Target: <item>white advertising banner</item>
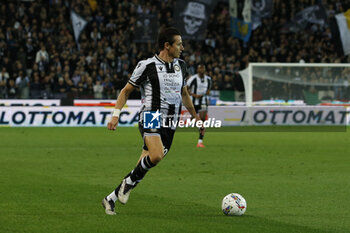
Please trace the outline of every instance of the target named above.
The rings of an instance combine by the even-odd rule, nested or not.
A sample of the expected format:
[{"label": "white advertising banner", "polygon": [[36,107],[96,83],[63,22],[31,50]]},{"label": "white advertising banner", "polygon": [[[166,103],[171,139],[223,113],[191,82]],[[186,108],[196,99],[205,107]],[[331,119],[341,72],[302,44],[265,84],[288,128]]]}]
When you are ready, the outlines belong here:
[{"label": "white advertising banner", "polygon": [[[211,119],[221,120],[223,126],[261,125],[280,125],[284,126],[291,125],[326,125],[330,126],[341,125],[350,125],[350,108],[346,108],[341,106],[274,106],[258,106],[250,108],[237,106],[209,106],[208,115]],[[113,108],[109,107],[60,107],[58,106],[44,107],[35,106],[31,107],[4,107],[0,106],[0,126],[18,127],[22,126],[49,127],[62,126],[66,127],[73,126],[96,126],[105,127],[110,118]],[[137,126],[139,118],[138,111],[140,107],[126,107],[121,111],[119,126]],[[182,112],[181,120],[185,120],[191,118],[188,112],[185,108]]]},{"label": "white advertising banner", "polygon": [[281,125],[285,126],[290,125],[349,125],[350,121],[350,108],[346,108],[342,106],[255,106],[250,108],[244,107],[222,106],[209,106],[208,113],[209,117],[213,117],[217,120],[221,120],[223,126],[257,125]]},{"label": "white advertising banner", "polygon": [[[66,127],[73,126],[106,126],[110,118],[113,108],[95,107],[0,107],[0,126],[6,126],[17,127],[22,126],[49,127],[62,126]],[[139,118],[138,113],[139,108],[133,107],[124,108],[120,115],[119,126],[137,126]]]}]

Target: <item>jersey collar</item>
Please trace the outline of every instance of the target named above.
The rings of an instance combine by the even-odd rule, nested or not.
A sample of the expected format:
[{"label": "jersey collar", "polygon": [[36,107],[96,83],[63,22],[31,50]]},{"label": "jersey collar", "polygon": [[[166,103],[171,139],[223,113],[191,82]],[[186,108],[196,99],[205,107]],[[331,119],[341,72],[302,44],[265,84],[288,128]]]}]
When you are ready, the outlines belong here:
[{"label": "jersey collar", "polygon": [[168,62],[163,61],[156,53],[155,58],[161,62],[163,64],[167,63]]},{"label": "jersey collar", "polygon": [[160,61],[160,62],[166,66],[166,69],[168,73],[172,73],[176,72],[174,70],[174,61],[169,63],[164,61],[165,60],[162,60],[156,53],[155,57],[156,59]]}]

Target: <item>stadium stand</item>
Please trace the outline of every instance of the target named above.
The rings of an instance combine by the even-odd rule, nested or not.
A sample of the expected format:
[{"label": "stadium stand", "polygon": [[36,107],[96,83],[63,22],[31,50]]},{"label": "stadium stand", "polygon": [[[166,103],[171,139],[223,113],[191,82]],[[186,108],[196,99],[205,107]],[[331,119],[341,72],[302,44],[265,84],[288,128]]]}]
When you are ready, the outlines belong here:
[{"label": "stadium stand", "polygon": [[[139,60],[150,56],[157,52],[151,43],[135,43],[135,23],[138,14],[157,14],[160,28],[174,25],[173,11],[176,0],[154,1],[127,0],[115,1],[110,0],[98,1],[90,1],[74,0],[70,1],[56,0],[11,1],[7,0],[0,8],[0,98],[40,98],[45,99],[56,98],[60,99],[69,98],[89,99],[94,98],[115,99],[119,92],[130,76],[132,71]],[[189,72],[193,75],[199,62],[206,63],[208,74],[213,78],[213,90],[233,90],[244,91],[243,85],[236,71],[246,68],[249,62],[349,62],[349,57],[339,55],[332,40],[329,23],[322,27],[316,24],[311,25],[302,31],[290,33],[283,32],[282,26],[297,13],[307,7],[320,2],[315,0],[291,1],[274,0],[274,10],[271,17],[263,19],[260,27],[253,31],[249,42],[244,42],[230,35],[230,26],[228,1],[219,1],[209,18],[206,30],[206,40],[200,41],[185,40],[185,51],[182,56],[189,66]],[[80,37],[80,50],[77,49],[70,18],[70,8],[90,22]],[[345,12],[349,6],[349,0],[324,0],[322,3],[329,18],[340,12]],[[139,94],[135,92],[132,97],[137,98]],[[227,99],[230,95],[224,95]]]}]

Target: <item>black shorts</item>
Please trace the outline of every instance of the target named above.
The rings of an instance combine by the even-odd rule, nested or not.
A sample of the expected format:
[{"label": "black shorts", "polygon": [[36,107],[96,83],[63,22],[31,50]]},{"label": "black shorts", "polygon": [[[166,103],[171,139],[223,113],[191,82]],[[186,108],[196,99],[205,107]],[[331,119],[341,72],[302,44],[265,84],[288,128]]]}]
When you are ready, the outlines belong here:
[{"label": "black shorts", "polygon": [[152,135],[152,134],[156,135],[160,135],[164,148],[164,156],[168,153],[172,144],[173,139],[175,132],[176,131],[169,128],[165,128],[161,127],[160,129],[144,129],[142,124],[139,121],[139,130],[144,141],[143,149],[146,150],[148,150],[147,146],[145,142],[144,137],[146,135]]},{"label": "black shorts", "polygon": [[208,105],[202,104],[204,105],[194,105],[194,106],[196,113],[203,112],[204,111],[208,111]]}]

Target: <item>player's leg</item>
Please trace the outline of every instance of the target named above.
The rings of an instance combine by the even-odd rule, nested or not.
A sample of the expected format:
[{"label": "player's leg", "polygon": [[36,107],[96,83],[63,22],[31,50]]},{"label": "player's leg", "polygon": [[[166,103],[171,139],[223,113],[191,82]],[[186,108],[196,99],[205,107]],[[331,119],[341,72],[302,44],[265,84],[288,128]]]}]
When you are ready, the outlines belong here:
[{"label": "player's leg", "polygon": [[145,142],[148,148],[149,156],[152,163],[156,164],[162,160],[164,156],[164,149],[162,139],[160,135],[156,136],[146,136],[145,138]]},{"label": "player's leg", "polygon": [[163,159],[165,155],[169,152],[173,139],[175,131],[170,129],[162,128],[156,134],[150,133],[146,133],[144,140],[145,144],[143,153],[141,154],[140,159],[137,165],[134,170],[132,170],[129,176],[123,180],[118,193],[118,199],[121,203],[125,204],[127,201],[131,190],[141,181],[148,171]]},{"label": "player's leg", "polygon": [[145,136],[144,140],[147,147],[147,150],[144,149],[136,166],[130,173],[130,175],[124,180],[126,180],[126,184],[136,186],[136,184],[140,182],[148,171],[153,167],[162,159],[164,155],[163,150],[163,146],[160,135],[156,134],[157,135],[151,135]]},{"label": "player's leg", "polygon": [[[111,215],[115,215],[115,203],[118,199],[118,193],[122,184],[123,183],[119,184],[117,188],[105,198],[102,201],[102,205],[104,206],[106,214]],[[139,164],[142,158],[143,158],[149,154],[148,150],[143,149],[137,164]],[[125,176],[123,180],[130,176],[131,172]],[[138,182],[135,183],[134,187],[136,186]]]},{"label": "player's leg", "polygon": [[[103,204],[106,210],[106,214],[115,214],[114,209],[114,202],[117,200],[124,204],[127,202],[130,192],[142,179],[149,169],[156,165],[164,156],[170,149],[175,131],[171,130],[162,131],[162,136],[156,134],[153,136],[145,136],[144,139],[145,144],[139,160],[136,167],[129,173],[124,178],[121,184],[108,196],[103,200]],[[144,134],[143,130],[140,130],[142,137]]]},{"label": "player's leg", "polygon": [[[113,200],[114,202],[118,199],[117,196],[121,185],[120,185],[114,190],[116,191],[114,191],[109,195],[107,197],[108,200]],[[143,149],[139,159],[136,165],[139,164],[139,163],[143,157],[147,156],[149,154],[148,150]],[[131,172],[129,172],[124,178],[124,179],[130,176]]]},{"label": "player's leg", "polygon": [[[119,184],[115,190],[111,192],[111,193],[102,200],[102,205],[104,206],[106,214],[110,215],[114,215],[115,213],[115,203],[118,199],[118,194],[122,184],[125,179],[130,176],[132,171],[131,171],[123,178],[122,183]],[[148,149],[145,143],[144,144],[143,149],[139,159],[137,163],[138,164],[140,163],[141,159],[148,155]],[[144,138],[144,130],[141,124],[139,126],[139,130],[142,137]],[[137,182],[135,185],[136,186]]]},{"label": "player's leg", "polygon": [[[115,203],[118,199],[118,194],[122,184],[124,183],[122,181],[122,183],[118,185],[116,189],[113,191],[107,196],[102,200],[102,205],[104,206],[106,214],[111,215],[115,215]],[[123,181],[128,177],[130,176],[131,172],[124,177]]]},{"label": "player's leg", "polygon": [[150,134],[144,137],[145,143],[148,149],[148,153],[144,152],[140,157],[142,157],[134,169],[130,173],[130,175],[125,178],[122,183],[118,192],[118,199],[123,205],[127,202],[131,191],[144,177],[149,170],[153,167],[162,159],[164,155],[163,150],[163,145],[159,134],[154,135]]},{"label": "player's leg", "polygon": [[[199,137],[197,144],[197,147],[204,147],[204,145],[202,143],[201,135],[202,129],[203,129],[205,128],[200,128],[199,131],[200,134]],[[201,105],[194,105],[195,110],[197,115],[199,115],[201,118],[200,113],[201,109]],[[193,118],[194,117],[190,118],[193,119]]]},{"label": "player's leg", "polygon": [[[199,137],[197,145],[197,147],[203,147],[201,148],[205,147],[203,143],[203,140],[205,132],[205,128],[203,127],[202,126],[199,130]],[[207,114],[207,110],[202,108],[199,111],[199,115],[200,119],[204,122],[206,120]]]},{"label": "player's leg", "polygon": [[148,148],[147,150],[145,149],[144,148],[137,163],[138,164],[140,162],[142,158],[148,155],[149,155]]},{"label": "player's leg", "polygon": [[199,114],[201,120],[204,121],[206,120],[207,112],[206,110],[202,110],[204,111],[200,111]]}]

